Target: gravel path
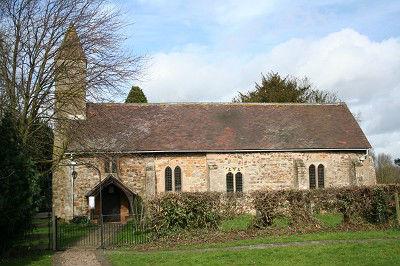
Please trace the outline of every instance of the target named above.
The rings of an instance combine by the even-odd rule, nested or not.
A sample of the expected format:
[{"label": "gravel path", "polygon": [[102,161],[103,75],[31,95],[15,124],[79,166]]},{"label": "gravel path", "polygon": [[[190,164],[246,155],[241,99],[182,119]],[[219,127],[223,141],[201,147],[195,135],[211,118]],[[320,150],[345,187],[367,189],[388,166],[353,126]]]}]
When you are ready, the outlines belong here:
[{"label": "gravel path", "polygon": [[103,255],[102,251],[96,250],[72,249],[68,249],[68,250],[56,253],[53,258],[53,265],[58,266],[62,266],[66,265],[70,266],[78,266],[82,265],[87,266],[106,266],[110,265]]},{"label": "gravel path", "polygon": [[[100,228],[98,228],[90,231],[88,236],[82,238],[75,242],[72,247],[64,251],[57,252],[53,257],[53,265],[58,266],[70,265],[75,266],[79,266],[81,265],[85,266],[89,266],[110,265],[103,254],[103,250],[99,249],[101,241],[100,240]],[[112,239],[111,236],[114,236],[117,232],[123,228],[123,226],[117,227],[117,230],[113,229],[112,234],[111,231],[112,227],[106,226],[103,229],[104,239],[103,237],[103,242],[105,245],[109,244]]]}]

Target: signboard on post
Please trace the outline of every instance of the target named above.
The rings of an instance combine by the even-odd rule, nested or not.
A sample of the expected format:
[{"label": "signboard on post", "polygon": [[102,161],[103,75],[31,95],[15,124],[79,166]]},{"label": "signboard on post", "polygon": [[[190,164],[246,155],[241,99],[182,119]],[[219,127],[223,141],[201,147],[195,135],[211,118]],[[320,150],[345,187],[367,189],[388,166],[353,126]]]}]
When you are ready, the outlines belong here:
[{"label": "signboard on post", "polygon": [[95,209],[95,197],[93,196],[89,196],[89,209]]}]

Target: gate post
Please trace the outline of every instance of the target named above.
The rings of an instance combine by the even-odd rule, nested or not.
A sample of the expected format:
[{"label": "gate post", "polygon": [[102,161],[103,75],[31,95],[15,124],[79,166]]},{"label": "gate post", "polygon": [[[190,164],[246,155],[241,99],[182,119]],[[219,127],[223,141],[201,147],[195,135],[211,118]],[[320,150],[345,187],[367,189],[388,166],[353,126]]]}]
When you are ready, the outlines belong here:
[{"label": "gate post", "polygon": [[100,214],[100,223],[101,231],[100,229],[101,235],[101,239],[100,248],[102,249],[104,248],[103,241],[104,240],[103,229],[104,225],[103,220],[103,216],[104,215]]},{"label": "gate post", "polygon": [[400,226],[400,211],[399,196],[398,192],[395,192],[394,197],[395,195],[395,201],[396,211],[397,221],[397,225]]},{"label": "gate post", "polygon": [[52,241],[53,247],[52,247],[55,252],[57,249],[57,221],[54,213],[52,210]]}]

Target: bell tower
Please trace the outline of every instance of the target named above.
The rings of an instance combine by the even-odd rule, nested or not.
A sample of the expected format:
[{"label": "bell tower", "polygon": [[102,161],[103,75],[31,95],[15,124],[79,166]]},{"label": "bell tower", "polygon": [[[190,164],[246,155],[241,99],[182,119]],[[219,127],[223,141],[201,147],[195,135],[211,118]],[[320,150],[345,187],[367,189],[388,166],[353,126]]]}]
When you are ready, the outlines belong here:
[{"label": "bell tower", "polygon": [[64,166],[68,163],[68,158],[65,157],[65,151],[67,150],[69,141],[69,125],[72,120],[86,120],[86,71],[87,61],[79,38],[75,26],[70,26],[65,34],[64,39],[55,57],[55,121],[53,155],[53,161],[54,167],[52,179],[53,193],[53,211],[55,216],[59,217],[63,217],[68,220],[73,218],[73,182],[69,167]]},{"label": "bell tower", "polygon": [[71,24],[66,33],[64,39],[59,49],[55,59],[56,70],[55,73],[55,93],[56,101],[55,110],[57,119],[67,119],[80,120],[86,118],[86,72],[87,60],[75,27]]}]

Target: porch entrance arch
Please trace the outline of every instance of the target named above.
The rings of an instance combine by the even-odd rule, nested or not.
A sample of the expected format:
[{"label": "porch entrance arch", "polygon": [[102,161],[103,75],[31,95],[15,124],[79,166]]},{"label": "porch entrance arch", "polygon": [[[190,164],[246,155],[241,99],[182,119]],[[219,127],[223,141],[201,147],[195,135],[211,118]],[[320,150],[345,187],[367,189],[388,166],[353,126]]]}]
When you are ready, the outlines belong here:
[{"label": "porch entrance arch", "polygon": [[99,194],[101,187],[102,201],[102,208],[103,222],[120,222],[125,223],[132,214],[133,208],[133,203],[136,197],[140,197],[128,188],[120,181],[111,175],[110,175],[102,181],[101,184],[98,184],[86,194],[86,197],[95,196],[95,208],[92,212],[92,219],[97,220],[100,216],[100,199]]}]

